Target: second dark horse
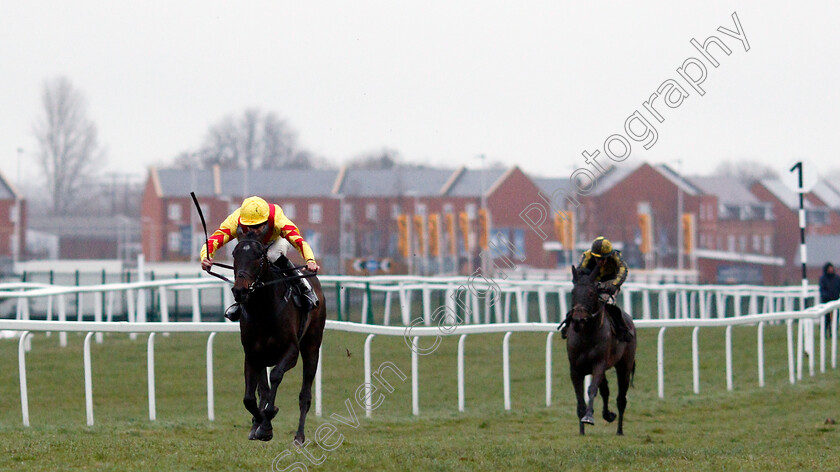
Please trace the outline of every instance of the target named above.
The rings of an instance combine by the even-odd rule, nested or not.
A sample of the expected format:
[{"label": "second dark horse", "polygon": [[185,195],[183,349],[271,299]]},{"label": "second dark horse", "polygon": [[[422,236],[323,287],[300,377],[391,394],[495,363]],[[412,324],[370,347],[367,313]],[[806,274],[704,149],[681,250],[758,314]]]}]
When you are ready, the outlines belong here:
[{"label": "second dark horse", "polygon": [[[307,314],[302,312],[293,302],[292,287],[283,278],[291,274],[278,274],[268,259],[266,247],[260,242],[261,238],[257,236],[240,239],[233,252],[235,281],[232,291],[241,308],[240,333],[245,356],[244,367],[245,385],[244,406],[252,415],[252,424],[248,439],[271,440],[273,435],[271,422],[278,410],[274,403],[277,390],[286,372],[295,366],[300,355],[303,365],[303,380],[299,398],[300,418],[295,440],[302,445],[305,440],[304,428],[306,416],[311,404],[311,388],[316,372],[326,317],[326,308],[320,283],[316,277],[310,277],[310,282],[320,301],[319,305]],[[267,366],[271,368],[270,375],[265,374]],[[255,395],[259,389],[259,406]]]},{"label": "second dark horse", "polygon": [[[567,344],[567,352],[570,364],[570,374],[577,399],[577,414],[580,421],[580,435],[585,434],[584,424],[593,424],[594,401],[599,391],[603,399],[603,418],[610,423],[615,420],[616,414],[608,409],[609,389],[605,371],[615,366],[619,389],[616,402],[618,406],[618,422],[617,435],[623,435],[623,421],[627,400],[626,396],[635,369],[636,331],[631,317],[627,313],[621,312],[634,338],[628,342],[619,341],[606,310],[611,309],[620,310],[614,305],[609,305],[602,301],[598,282],[596,282],[597,272],[587,273],[578,270],[572,265],[573,283],[571,316]],[[584,377],[591,374],[591,383],[587,392],[587,398],[584,397]]]}]

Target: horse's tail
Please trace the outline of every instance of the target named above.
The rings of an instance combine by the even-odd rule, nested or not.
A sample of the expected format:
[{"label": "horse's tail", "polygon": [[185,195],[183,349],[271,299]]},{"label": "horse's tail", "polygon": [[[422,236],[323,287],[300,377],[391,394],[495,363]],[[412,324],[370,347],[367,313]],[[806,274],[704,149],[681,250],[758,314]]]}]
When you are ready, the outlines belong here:
[{"label": "horse's tail", "polygon": [[634,387],[634,382],[633,382],[635,374],[636,363],[634,359],[634,362],[631,368],[631,374],[630,383],[630,387]]}]

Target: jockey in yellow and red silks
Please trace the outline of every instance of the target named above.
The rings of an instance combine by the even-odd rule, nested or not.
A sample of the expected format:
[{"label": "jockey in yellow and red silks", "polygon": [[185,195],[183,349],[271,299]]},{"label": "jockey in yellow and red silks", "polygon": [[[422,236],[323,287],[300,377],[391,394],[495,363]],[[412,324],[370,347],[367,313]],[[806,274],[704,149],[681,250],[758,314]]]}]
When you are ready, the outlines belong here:
[{"label": "jockey in yellow and red silks", "polygon": [[[217,250],[231,240],[248,233],[265,231],[265,238],[263,242],[267,247],[267,255],[270,261],[283,270],[294,269],[294,265],[284,256],[290,247],[294,247],[305,261],[307,270],[315,273],[320,269],[311,248],[301,235],[298,228],[283,212],[279,205],[270,204],[260,197],[253,196],[245,199],[240,207],[228,216],[208,240],[210,249],[208,254],[207,245],[203,245],[200,253],[202,269],[209,271],[213,262],[213,256]],[[319,301],[305,277],[292,278],[292,284],[310,305],[302,307],[306,313],[318,305]],[[236,305],[224,315],[233,321],[240,319]]]}]

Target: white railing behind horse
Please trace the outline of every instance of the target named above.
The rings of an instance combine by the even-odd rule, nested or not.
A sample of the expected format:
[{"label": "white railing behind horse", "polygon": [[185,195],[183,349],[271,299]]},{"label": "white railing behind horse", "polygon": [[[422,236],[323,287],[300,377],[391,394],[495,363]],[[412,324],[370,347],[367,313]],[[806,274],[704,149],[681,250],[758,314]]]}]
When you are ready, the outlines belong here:
[{"label": "white railing behind horse", "polygon": [[[422,278],[402,276],[374,277],[321,276],[326,291],[329,284],[336,284],[343,292],[338,310],[346,315],[340,318],[349,319],[349,290],[363,290],[361,321],[366,323],[373,306],[372,293],[381,293],[385,295],[383,324],[390,325],[394,291],[398,294],[402,325],[408,325],[412,317],[412,292],[421,291],[423,325],[432,326],[432,294],[437,291],[444,295],[446,307],[454,308],[454,296],[461,296],[460,302],[474,315],[464,322],[473,324],[510,321],[514,302],[517,310],[515,320],[521,322],[535,321],[529,318],[529,295],[533,292],[536,296],[539,322],[557,321],[548,318],[548,292],[557,293],[558,317],[567,311],[571,283],[559,281],[487,281],[462,277],[438,277]],[[725,316],[731,302],[733,316],[743,315],[742,300],[747,299],[747,314],[789,311],[816,304],[817,288],[809,287],[807,299],[801,300],[801,287],[782,287],[683,285],[678,284],[660,285],[626,283],[622,289],[621,302],[638,319],[720,318]],[[200,291],[208,289],[222,290],[221,309],[233,302],[225,283],[209,277],[98,285],[63,287],[26,283],[0,284],[0,299],[17,299],[16,319],[30,318],[29,300],[47,298],[47,319],[52,319],[54,299],[58,300],[59,321],[67,318],[66,295],[76,295],[79,299],[75,315],[77,320],[84,318],[85,300],[92,299],[93,320],[113,319],[115,294],[125,292],[127,321],[143,320],[146,293],[154,290],[158,295],[160,320],[169,321],[169,291],[190,293],[192,321],[201,321]],[[657,297],[657,313],[652,312],[652,295]],[[641,311],[634,310],[634,301],[641,303]],[[88,293],[94,293],[93,297],[84,297]]]},{"label": "white railing behind horse", "polygon": [[[92,375],[90,345],[94,333],[148,333],[147,354],[149,417],[152,422],[156,419],[155,402],[154,337],[155,333],[209,333],[207,344],[207,397],[208,419],[214,420],[213,352],[212,347],[216,332],[238,332],[238,326],[230,323],[150,323],[106,322],[68,322],[0,320],[0,330],[12,330],[21,332],[18,352],[19,360],[21,408],[24,426],[29,426],[28,390],[26,381],[25,344],[31,332],[64,331],[87,332],[83,347],[87,425],[94,425]],[[458,410],[465,411],[463,361],[464,341],[468,335],[503,333],[503,385],[504,409],[510,409],[509,343],[512,334],[518,332],[546,332],[546,406],[551,405],[552,361],[552,338],[556,329],[556,324],[532,323],[520,323],[481,325],[462,325],[449,330],[438,327],[423,327],[405,328],[369,325],[328,320],[326,329],[367,335],[364,344],[364,377],[366,388],[371,387],[371,346],[375,335],[410,337],[412,345],[411,362],[412,413],[419,416],[419,338],[424,337],[438,337],[446,335],[459,335],[458,352]],[[699,352],[696,334],[701,327],[726,327],[726,377],[728,390],[733,390],[731,326],[757,325],[758,385],[764,387],[764,359],[763,328],[766,322],[786,321],[788,359],[790,382],[794,383],[792,324],[794,320],[819,320],[822,334],[824,329],[825,314],[831,313],[831,366],[836,369],[837,343],[837,313],[840,301],[801,311],[715,319],[638,320],[636,324],[639,329],[658,328],[657,343],[657,388],[660,399],[665,396],[664,347],[665,333],[668,327],[693,327],[692,346],[694,393],[699,393]],[[319,417],[322,413],[322,368],[320,359],[315,382],[315,412]],[[821,372],[825,371],[825,338],[820,334]],[[370,390],[363,406],[368,417],[373,413]]]}]

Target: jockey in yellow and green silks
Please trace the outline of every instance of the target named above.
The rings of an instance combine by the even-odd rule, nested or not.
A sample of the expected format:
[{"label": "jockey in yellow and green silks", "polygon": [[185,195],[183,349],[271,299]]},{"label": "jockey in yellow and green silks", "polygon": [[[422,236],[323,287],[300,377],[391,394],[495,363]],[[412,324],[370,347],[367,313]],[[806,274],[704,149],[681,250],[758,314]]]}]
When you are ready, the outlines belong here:
[{"label": "jockey in yellow and green silks", "polygon": [[[578,269],[586,273],[597,271],[596,281],[600,282],[599,291],[609,295],[606,310],[610,316],[616,329],[619,340],[626,341],[632,340],[633,335],[627,325],[619,308],[614,305],[614,300],[627,277],[628,273],[627,267],[621,256],[620,251],[614,249],[612,243],[603,236],[599,236],[592,243],[590,250],[584,252],[581,257]],[[568,318],[560,325],[561,335],[565,339],[568,326]]]}]

